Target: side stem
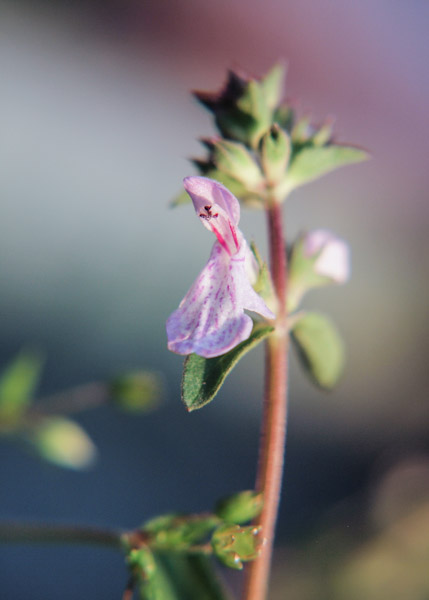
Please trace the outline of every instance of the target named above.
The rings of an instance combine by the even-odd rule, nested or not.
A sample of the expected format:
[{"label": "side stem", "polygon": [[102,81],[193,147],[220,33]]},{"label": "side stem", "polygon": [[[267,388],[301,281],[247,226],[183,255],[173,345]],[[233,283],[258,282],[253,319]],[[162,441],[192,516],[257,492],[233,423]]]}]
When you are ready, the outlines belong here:
[{"label": "side stem", "polygon": [[248,565],[247,579],[245,585],[243,600],[264,600],[267,594],[276,523],[280,499],[286,437],[287,401],[288,336],[287,325],[286,297],[287,281],[287,259],[282,219],[281,205],[272,202],[267,209],[271,273],[278,301],[278,312],[275,332],[266,343],[266,360],[264,410],[260,442],[258,469],[256,483],[256,490],[263,492],[264,498],[263,510],[256,524],[262,527],[262,535],[266,541],[259,557]]},{"label": "side stem", "polygon": [[121,547],[124,532],[112,530],[89,527],[82,527],[62,525],[44,524],[27,524],[15,522],[9,522],[7,523],[0,523],[0,543],[66,543],[100,545],[120,549]]}]

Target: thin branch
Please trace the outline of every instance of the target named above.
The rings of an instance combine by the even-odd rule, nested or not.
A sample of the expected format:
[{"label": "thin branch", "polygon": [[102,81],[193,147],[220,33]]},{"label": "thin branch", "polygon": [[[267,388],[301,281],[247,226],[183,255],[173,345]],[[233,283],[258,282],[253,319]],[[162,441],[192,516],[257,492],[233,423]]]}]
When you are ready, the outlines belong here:
[{"label": "thin branch", "polygon": [[5,523],[0,523],[0,543],[58,543],[99,545],[121,549],[123,540],[126,533],[122,531],[89,527],[47,524],[35,524],[15,522],[7,522]]}]

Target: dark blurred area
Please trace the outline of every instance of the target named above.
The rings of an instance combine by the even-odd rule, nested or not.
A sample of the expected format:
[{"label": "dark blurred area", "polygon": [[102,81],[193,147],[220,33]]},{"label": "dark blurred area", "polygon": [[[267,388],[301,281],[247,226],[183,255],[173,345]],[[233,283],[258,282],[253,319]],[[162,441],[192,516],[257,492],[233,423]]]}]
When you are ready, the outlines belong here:
[{"label": "dark blurred area", "polygon": [[[167,387],[162,408],[140,418],[122,414],[111,408],[93,409],[77,418],[97,445],[100,459],[90,472],[73,472],[46,465],[19,447],[0,440],[0,517],[132,528],[154,515],[173,510],[190,512],[210,509],[217,497],[254,486],[263,377],[262,348],[241,362],[211,406],[189,416],[180,402],[181,358],[166,351],[165,321],[208,258],[212,241],[186,206],[170,210],[167,204],[180,191],[182,178],[194,172],[187,158],[201,154],[197,138],[214,133],[209,116],[190,96],[191,89],[218,90],[229,67],[239,67],[260,76],[280,58],[289,64],[286,95],[295,99],[300,114],[312,114],[317,123],[329,114],[336,117],[336,139],[369,149],[373,161],[344,169],[293,193],[286,209],[287,229],[291,238],[304,228],[330,228],[351,243],[353,279],[346,287],[316,291],[305,303],[332,315],[345,337],[349,361],[343,382],[329,395],[313,389],[303,378],[293,357],[288,448],[271,599],[308,600],[422,600],[428,597],[429,522],[428,285],[428,133],[429,75],[427,71],[429,6],[425,1],[290,0],[201,2],[197,0],[42,2],[0,0],[0,312],[1,366],[28,344],[41,348],[47,357],[40,397],[89,381],[103,380],[124,369],[142,367],[162,372]],[[4,547],[0,547],[0,596],[6,600],[119,599],[127,576],[121,557],[112,551],[86,548]],[[265,225],[259,212],[243,212],[241,230],[264,250]]]}]

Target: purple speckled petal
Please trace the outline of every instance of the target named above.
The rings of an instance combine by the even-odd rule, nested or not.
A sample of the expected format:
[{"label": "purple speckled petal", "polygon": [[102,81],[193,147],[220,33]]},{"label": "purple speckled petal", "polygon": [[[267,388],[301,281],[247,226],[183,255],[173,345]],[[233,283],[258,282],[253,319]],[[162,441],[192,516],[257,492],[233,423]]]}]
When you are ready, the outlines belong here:
[{"label": "purple speckled petal", "polygon": [[274,318],[274,316],[252,287],[247,276],[245,263],[248,250],[246,242],[242,238],[239,251],[231,258],[218,241],[214,244],[209,261],[176,310],[172,314],[167,321],[168,348],[172,351],[181,354],[195,353],[207,358],[218,356],[227,352],[250,336],[253,324],[252,319],[244,313],[244,309],[256,312],[268,318]]}]

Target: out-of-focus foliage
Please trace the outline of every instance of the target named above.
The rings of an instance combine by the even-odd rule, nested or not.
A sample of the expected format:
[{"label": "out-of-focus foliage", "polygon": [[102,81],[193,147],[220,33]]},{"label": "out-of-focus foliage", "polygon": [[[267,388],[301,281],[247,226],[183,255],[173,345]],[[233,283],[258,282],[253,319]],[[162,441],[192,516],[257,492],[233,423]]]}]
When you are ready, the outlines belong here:
[{"label": "out-of-focus foliage", "polygon": [[311,380],[322,388],[331,389],[337,382],[343,370],[344,364],[344,350],[342,341],[333,323],[326,316],[312,312],[304,312],[298,314],[294,320],[291,330],[291,337],[295,347],[301,364]]},{"label": "out-of-focus foliage", "polygon": [[22,351],[3,371],[0,378],[0,432],[9,424],[11,427],[18,422],[28,407],[32,402],[42,371],[43,361],[40,355],[34,352]]},{"label": "out-of-focus foliage", "polygon": [[157,406],[162,394],[162,382],[160,376],[148,371],[135,371],[116,377],[108,384],[101,383],[84,386],[59,394],[52,398],[35,402],[35,396],[42,371],[43,362],[39,354],[22,351],[3,372],[0,378],[0,434],[7,434],[9,438],[29,444],[31,449],[42,459],[60,467],[75,469],[84,469],[93,465],[97,455],[96,447],[89,436],[79,424],[61,415],[66,413],[84,410],[97,404],[110,402],[120,409],[128,412],[145,413]]}]

